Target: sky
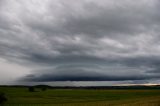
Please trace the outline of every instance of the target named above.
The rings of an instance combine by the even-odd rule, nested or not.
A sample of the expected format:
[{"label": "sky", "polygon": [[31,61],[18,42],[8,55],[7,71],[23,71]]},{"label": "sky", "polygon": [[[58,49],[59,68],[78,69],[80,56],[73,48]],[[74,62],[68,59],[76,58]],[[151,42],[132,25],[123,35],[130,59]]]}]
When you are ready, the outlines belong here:
[{"label": "sky", "polygon": [[126,84],[136,84],[151,83],[160,84],[160,16],[159,12],[160,8],[160,0],[136,0],[138,1],[130,0],[0,0],[0,84],[41,84],[60,85],[58,86],[67,85],[72,86],[103,85]]}]

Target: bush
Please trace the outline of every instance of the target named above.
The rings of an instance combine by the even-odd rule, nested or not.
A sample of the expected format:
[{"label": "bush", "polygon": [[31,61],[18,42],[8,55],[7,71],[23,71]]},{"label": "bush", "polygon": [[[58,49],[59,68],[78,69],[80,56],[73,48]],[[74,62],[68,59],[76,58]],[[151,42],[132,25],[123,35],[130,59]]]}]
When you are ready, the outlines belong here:
[{"label": "bush", "polygon": [[46,91],[48,89],[46,87],[42,87],[41,89],[42,91]]},{"label": "bush", "polygon": [[35,92],[35,91],[34,87],[30,87],[28,88],[29,92]]},{"label": "bush", "polygon": [[7,99],[4,93],[0,93],[0,104],[4,104],[7,100]]}]

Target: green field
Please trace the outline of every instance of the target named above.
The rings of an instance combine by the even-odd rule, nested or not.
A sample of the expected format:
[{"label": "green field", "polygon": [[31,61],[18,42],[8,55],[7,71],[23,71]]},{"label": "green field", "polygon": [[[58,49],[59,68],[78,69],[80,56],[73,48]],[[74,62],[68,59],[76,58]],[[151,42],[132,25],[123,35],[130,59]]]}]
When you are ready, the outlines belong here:
[{"label": "green field", "polygon": [[45,91],[41,91],[40,89],[36,89],[36,92],[30,92],[29,93],[28,88],[22,87],[0,87],[0,92],[4,92],[5,93],[8,100],[5,104],[5,106],[160,106],[160,90],[86,90],[80,89],[82,90],[70,89],[48,89]]}]

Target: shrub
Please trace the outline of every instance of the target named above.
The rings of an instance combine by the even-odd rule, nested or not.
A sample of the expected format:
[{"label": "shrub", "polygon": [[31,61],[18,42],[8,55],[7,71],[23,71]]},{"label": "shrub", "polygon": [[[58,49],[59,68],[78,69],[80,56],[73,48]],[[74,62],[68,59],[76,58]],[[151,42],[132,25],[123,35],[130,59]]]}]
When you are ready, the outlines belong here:
[{"label": "shrub", "polygon": [[30,87],[28,88],[29,92],[35,92],[35,91],[34,87]]},{"label": "shrub", "polygon": [[4,104],[7,100],[7,99],[4,93],[0,93],[0,104]]},{"label": "shrub", "polygon": [[42,87],[41,89],[42,91],[46,91],[48,89],[46,87]]}]

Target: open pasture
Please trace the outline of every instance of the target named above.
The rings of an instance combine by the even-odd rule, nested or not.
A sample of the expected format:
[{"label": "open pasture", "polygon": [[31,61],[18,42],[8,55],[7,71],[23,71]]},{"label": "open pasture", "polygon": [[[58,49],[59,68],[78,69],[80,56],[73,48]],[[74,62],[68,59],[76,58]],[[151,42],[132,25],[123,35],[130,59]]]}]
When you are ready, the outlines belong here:
[{"label": "open pasture", "polygon": [[4,92],[7,99],[8,99],[6,103],[3,105],[8,106],[160,106],[160,90],[113,90],[97,90],[77,89],[48,89],[44,91],[38,88],[36,88],[35,92],[29,92],[27,87],[0,87],[0,92]]}]

